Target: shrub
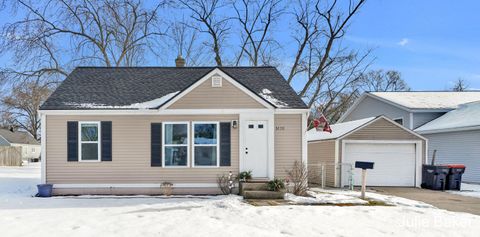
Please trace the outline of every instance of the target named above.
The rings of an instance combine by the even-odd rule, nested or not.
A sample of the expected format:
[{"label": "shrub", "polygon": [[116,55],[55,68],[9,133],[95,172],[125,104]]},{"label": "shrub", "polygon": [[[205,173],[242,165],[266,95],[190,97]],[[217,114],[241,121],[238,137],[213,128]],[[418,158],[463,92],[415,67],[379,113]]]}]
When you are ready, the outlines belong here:
[{"label": "shrub", "polygon": [[293,166],[291,170],[287,171],[289,177],[288,179],[291,184],[291,188],[290,192],[298,196],[305,196],[307,195],[308,185],[308,170],[305,164],[302,162],[295,161]]},{"label": "shrub", "polygon": [[169,182],[163,182],[161,185],[161,190],[163,194],[163,195],[168,196],[172,195],[173,189],[173,184]]},{"label": "shrub", "polygon": [[223,194],[228,195],[228,194],[232,194],[237,182],[238,178],[233,176],[232,172],[227,173],[229,174],[223,174],[222,176],[218,176],[217,179],[217,185]]},{"label": "shrub", "polygon": [[251,179],[252,179],[252,172],[251,170],[249,171],[244,171],[240,172],[238,177],[240,181],[247,181]]},{"label": "shrub", "polygon": [[275,179],[268,182],[267,185],[267,190],[272,191],[279,191],[283,189],[285,189],[285,185],[283,181],[283,180],[276,178]]}]

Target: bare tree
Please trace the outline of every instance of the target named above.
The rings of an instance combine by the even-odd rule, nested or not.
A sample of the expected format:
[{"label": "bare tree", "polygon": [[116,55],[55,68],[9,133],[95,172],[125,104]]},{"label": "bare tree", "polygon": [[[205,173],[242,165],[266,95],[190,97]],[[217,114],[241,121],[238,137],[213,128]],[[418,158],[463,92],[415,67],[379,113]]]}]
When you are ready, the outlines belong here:
[{"label": "bare tree", "polygon": [[223,66],[222,56],[223,54],[222,49],[222,45],[227,35],[229,28],[228,23],[231,18],[221,16],[218,10],[222,8],[226,5],[220,0],[180,0],[183,6],[190,10],[192,19],[193,19],[200,23],[201,27],[196,28],[199,32],[208,34],[210,38],[207,44],[211,49],[214,54],[214,58],[217,66]]},{"label": "bare tree", "polygon": [[242,30],[241,39],[240,51],[237,55],[235,65],[239,65],[244,57],[245,55],[248,60],[249,64],[253,66],[266,65],[270,63],[273,59],[272,54],[275,48],[279,48],[279,43],[272,35],[272,28],[282,14],[284,10],[280,0],[244,0],[240,1],[234,1],[233,6],[236,13],[236,19],[239,23]]},{"label": "bare tree", "polygon": [[45,84],[39,84],[42,83],[39,80],[35,81],[31,81],[20,84],[14,87],[11,93],[1,99],[3,110],[2,109],[3,120],[10,125],[15,125],[29,132],[35,139],[39,139],[40,121],[40,117],[38,113],[39,106],[45,101],[52,91],[50,86]]},{"label": "bare tree", "polygon": [[364,91],[409,91],[410,89],[408,85],[401,77],[400,72],[392,70],[385,71],[383,70],[373,70],[361,75],[361,79],[359,83],[361,88],[362,87]]},{"label": "bare tree", "polygon": [[56,74],[62,78],[67,75],[71,66],[78,64],[90,64],[110,66],[127,66],[139,64],[143,59],[144,51],[152,38],[164,35],[156,12],[163,4],[159,3],[149,10],[143,7],[140,1],[118,0],[97,1],[81,0],[52,0],[47,2],[39,1],[19,0],[14,6],[27,12],[20,20],[5,25],[2,30],[4,37],[0,45],[0,52],[13,52],[15,60],[19,63],[14,69],[9,68],[2,71],[20,76],[33,77]]},{"label": "bare tree", "polygon": [[459,78],[459,80],[458,78],[454,85],[451,89],[453,91],[459,92],[464,91],[466,91],[468,89],[469,85],[467,81],[463,79]]},{"label": "bare tree", "polygon": [[181,21],[176,21],[173,23],[169,33],[169,36],[172,42],[172,45],[176,50],[177,55],[180,55],[184,57],[186,61],[186,65],[193,66],[202,65],[203,62],[208,62],[208,59],[205,58],[205,47],[200,43],[199,32],[195,28],[190,27],[193,23],[187,21],[184,19]]},{"label": "bare tree", "polygon": [[361,52],[349,50],[342,46],[342,39],[350,21],[364,4],[366,0],[350,0],[347,9],[343,9],[341,4],[337,4],[337,1],[326,2],[318,1],[298,1],[293,12],[296,19],[296,29],[294,38],[297,44],[297,49],[287,79],[288,83],[300,85],[299,95],[306,101],[307,105],[316,111],[320,111],[329,117],[332,112],[339,106],[348,106],[349,102],[358,89],[356,87],[361,76],[372,61],[368,60],[371,51]]}]

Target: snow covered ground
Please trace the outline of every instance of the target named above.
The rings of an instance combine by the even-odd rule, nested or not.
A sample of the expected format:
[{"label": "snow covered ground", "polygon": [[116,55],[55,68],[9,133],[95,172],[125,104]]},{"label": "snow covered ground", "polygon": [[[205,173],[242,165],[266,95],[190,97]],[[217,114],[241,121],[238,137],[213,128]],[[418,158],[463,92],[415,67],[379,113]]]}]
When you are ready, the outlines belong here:
[{"label": "snow covered ground", "polygon": [[459,191],[446,191],[448,192],[459,195],[468,196],[473,197],[480,198],[480,184],[474,184],[462,183],[461,186],[461,190]]},{"label": "snow covered ground", "polygon": [[[415,205],[405,205],[406,201],[390,197],[391,201],[403,204],[396,206],[303,206],[297,205],[257,207],[246,204],[238,196],[190,197],[185,196],[170,198],[141,196],[129,197],[88,196],[71,197],[37,198],[32,197],[36,191],[34,185],[39,182],[39,165],[30,165],[22,168],[0,167],[0,236],[7,236],[171,236],[387,236],[477,236],[480,231],[480,216],[463,213],[450,212],[428,206],[416,205],[419,203],[409,200]],[[350,199],[359,193],[345,192],[330,195],[342,195]],[[367,194],[373,198],[374,194]]]}]

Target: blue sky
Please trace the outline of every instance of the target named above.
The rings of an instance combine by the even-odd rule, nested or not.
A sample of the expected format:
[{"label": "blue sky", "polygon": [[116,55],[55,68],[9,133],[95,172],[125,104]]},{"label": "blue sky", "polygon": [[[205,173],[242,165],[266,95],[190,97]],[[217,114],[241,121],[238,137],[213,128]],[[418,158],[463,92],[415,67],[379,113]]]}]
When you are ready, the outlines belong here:
[{"label": "blue sky", "polygon": [[370,0],[351,24],[345,43],[357,48],[374,48],[373,55],[377,58],[371,68],[392,69],[400,71],[403,77],[414,90],[441,90],[450,88],[456,79],[461,78],[468,81],[471,88],[480,89],[480,13],[480,1],[468,1],[424,0],[420,1],[408,0]]},{"label": "blue sky", "polygon": [[[480,1],[472,0],[458,1],[436,0],[369,0],[352,22],[342,45],[362,50],[373,49],[372,55],[375,59],[370,69],[398,70],[413,90],[442,90],[449,89],[458,78],[467,80],[471,89],[480,89],[480,13]],[[292,55],[289,49],[292,45],[291,32],[284,26],[289,22],[282,22],[276,29],[276,34],[283,45],[283,56],[287,62]],[[176,54],[174,51],[167,61],[162,61],[157,58],[151,58],[146,65],[166,65],[173,66],[173,58]],[[13,21],[12,16],[6,11],[0,11],[1,24]],[[9,55],[0,55],[0,66],[11,65]],[[236,37],[236,32],[230,34],[231,40]],[[283,72],[290,68],[279,68]]]}]

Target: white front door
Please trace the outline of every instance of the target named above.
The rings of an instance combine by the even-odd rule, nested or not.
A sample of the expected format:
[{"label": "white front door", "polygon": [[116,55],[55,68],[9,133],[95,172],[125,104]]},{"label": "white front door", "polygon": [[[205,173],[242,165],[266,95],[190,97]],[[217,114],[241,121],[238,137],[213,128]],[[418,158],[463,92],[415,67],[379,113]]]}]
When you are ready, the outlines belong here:
[{"label": "white front door", "polygon": [[252,171],[252,176],[255,178],[264,178],[268,177],[267,162],[268,164],[268,130],[267,121],[252,120],[248,120],[242,125],[245,130],[244,143],[245,145],[243,151],[244,171]]}]

